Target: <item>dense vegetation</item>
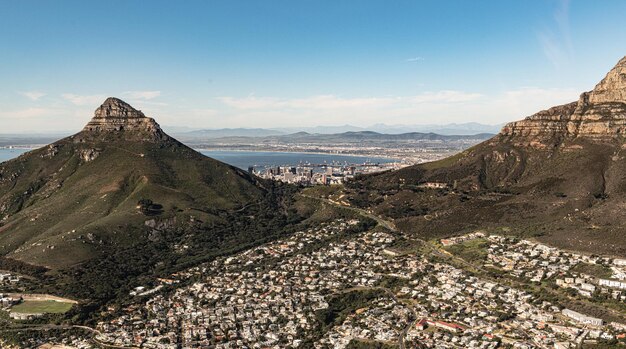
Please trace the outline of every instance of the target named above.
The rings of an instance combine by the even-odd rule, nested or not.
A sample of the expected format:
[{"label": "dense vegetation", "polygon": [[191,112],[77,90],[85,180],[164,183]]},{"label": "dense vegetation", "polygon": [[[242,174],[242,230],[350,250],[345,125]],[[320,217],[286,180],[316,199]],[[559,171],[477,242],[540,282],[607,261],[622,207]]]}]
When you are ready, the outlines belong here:
[{"label": "dense vegetation", "polygon": [[482,264],[486,260],[487,256],[487,249],[489,246],[489,242],[485,239],[476,239],[446,247],[446,249],[453,254],[458,256],[469,262]]},{"label": "dense vegetation", "polygon": [[301,343],[301,348],[313,348],[313,343],[324,335],[329,330],[333,327],[342,323],[347,317],[358,309],[365,307],[371,302],[386,295],[385,291],[378,289],[366,289],[364,290],[354,290],[336,295],[330,299],[328,308],[318,311],[316,315],[317,321],[317,327],[307,339]]},{"label": "dense vegetation", "polygon": [[377,281],[376,286],[377,287],[388,289],[394,292],[398,292],[403,287],[408,286],[410,280],[408,279],[392,276],[387,275],[383,275],[380,280]]},{"label": "dense vegetation", "polygon": [[580,263],[571,270],[574,272],[578,272],[583,273],[599,278],[610,278],[613,274],[610,268],[600,265],[584,263]]},{"label": "dense vegetation", "polygon": [[5,257],[0,257],[0,270],[9,270],[17,273],[35,277],[43,277],[48,270],[47,268],[33,265],[29,264],[13,259]]},{"label": "dense vegetation", "polygon": [[398,346],[385,343],[376,341],[370,341],[352,340],[345,349],[393,349],[398,348]]},{"label": "dense vegetation", "polygon": [[[83,336],[91,334],[82,329],[78,328],[73,328],[69,329],[65,328],[52,328],[43,330],[35,329],[23,329],[12,331],[3,331],[0,342],[1,345],[3,340],[5,344],[28,348],[32,348],[37,347],[37,343],[41,341],[46,341],[57,340],[59,341],[64,338],[70,338],[74,336]],[[29,345],[26,347],[23,345]]]}]

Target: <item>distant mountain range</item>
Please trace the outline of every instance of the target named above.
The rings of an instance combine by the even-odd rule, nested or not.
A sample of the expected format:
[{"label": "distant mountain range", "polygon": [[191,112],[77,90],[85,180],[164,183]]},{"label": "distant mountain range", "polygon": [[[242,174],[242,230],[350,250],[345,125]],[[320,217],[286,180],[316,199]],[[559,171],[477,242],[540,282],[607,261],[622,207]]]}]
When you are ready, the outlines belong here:
[{"label": "distant mountain range", "polygon": [[505,124],[490,125],[473,122],[462,123],[419,125],[395,125],[377,124],[370,127],[369,129],[378,132],[392,134],[411,132],[434,133],[444,135],[471,135],[484,133],[497,134],[504,125]]},{"label": "distant mountain range", "polygon": [[292,134],[279,136],[269,137],[272,138],[287,140],[289,139],[305,141],[343,141],[384,140],[397,141],[408,140],[454,140],[471,138],[472,139],[487,139],[494,135],[489,133],[484,133],[469,135],[447,135],[434,133],[410,132],[396,134],[386,133],[382,133],[371,131],[348,131],[348,132],[329,134],[313,134],[305,132],[300,132]]},{"label": "distant mountain range", "polygon": [[[170,133],[181,140],[192,144],[200,142],[215,141],[233,143],[245,141],[249,142],[253,140],[260,141],[307,142],[342,142],[370,140],[375,141],[441,140],[448,141],[463,139],[473,139],[484,140],[499,132],[500,127],[473,123],[457,124],[421,126],[392,126],[381,124],[371,127],[378,131],[348,125],[327,127],[323,126],[300,129],[229,128],[221,129],[191,130],[184,127],[174,127],[175,131]],[[0,146],[23,146],[48,144],[68,134],[0,134]]]},{"label": "distant mountain range", "polygon": [[223,129],[216,129],[196,130],[187,132],[174,133],[185,137],[211,139],[229,137],[262,137],[286,134],[284,132],[270,129],[254,128],[227,128]]},{"label": "distant mountain range", "polygon": [[417,132],[422,133],[434,133],[444,135],[472,135],[482,133],[497,134],[504,124],[492,125],[471,122],[458,124],[454,123],[448,124],[409,125],[388,125],[383,123],[379,123],[368,127],[360,127],[351,125],[335,126],[322,126],[310,127],[288,128],[276,128],[276,130],[287,133],[291,133],[303,131],[308,133],[329,134],[352,132],[369,131],[386,134],[396,134],[413,133]]},{"label": "distant mountain range", "polygon": [[263,137],[292,134],[301,132],[305,132],[309,134],[337,134],[351,132],[363,132],[368,131],[383,134],[429,133],[434,133],[442,135],[464,135],[487,134],[494,134],[498,133],[503,125],[489,125],[473,122],[468,123],[453,124],[406,125],[398,125],[376,124],[369,127],[360,127],[351,125],[333,126],[297,127],[264,129],[266,128],[240,128],[206,129],[190,130],[185,128],[164,126],[164,129],[176,136],[183,138],[201,138],[208,139],[230,137]]},{"label": "distant mountain range", "polygon": [[483,141],[493,136],[493,134],[487,133],[483,133],[472,135],[444,135],[433,133],[428,133],[412,132],[397,134],[388,134],[369,131],[353,131],[331,134],[315,134],[301,131],[301,132],[279,135],[272,135],[261,137],[239,136],[235,136],[216,138],[211,138],[201,133],[188,133],[178,137],[183,141],[193,144],[208,142],[212,142],[224,144],[250,144],[273,143],[331,143],[335,144],[340,143],[355,143],[384,142],[438,141],[447,141],[470,140]]},{"label": "distant mountain range", "polygon": [[[351,125],[333,126],[300,127],[282,128],[235,128],[201,129],[184,126],[162,126],[163,130],[180,139],[199,139],[203,140],[236,137],[260,137],[283,136],[301,133],[321,135],[341,134],[366,132],[393,135],[422,133],[426,134],[451,135],[463,136],[468,135],[497,134],[505,124],[491,125],[471,122],[469,123],[462,123],[418,125],[389,125],[380,123],[367,127],[360,127]],[[33,145],[48,144],[60,138],[73,134],[74,130],[65,132],[22,134],[0,134],[0,146],[19,145]]]}]

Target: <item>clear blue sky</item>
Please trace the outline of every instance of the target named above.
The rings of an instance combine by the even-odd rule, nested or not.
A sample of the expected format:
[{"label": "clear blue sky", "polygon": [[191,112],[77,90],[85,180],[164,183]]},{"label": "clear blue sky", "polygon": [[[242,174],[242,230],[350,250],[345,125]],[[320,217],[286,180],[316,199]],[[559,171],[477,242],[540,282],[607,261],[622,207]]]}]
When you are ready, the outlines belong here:
[{"label": "clear blue sky", "polygon": [[591,89],[626,52],[626,0],[586,1],[464,1],[275,1],[56,1],[0,0],[0,132],[39,132],[80,129],[106,96],[119,96],[166,125],[214,128],[225,127],[267,127],[324,125],[423,124],[473,121],[492,124],[518,119],[546,107],[576,99],[580,92]]}]

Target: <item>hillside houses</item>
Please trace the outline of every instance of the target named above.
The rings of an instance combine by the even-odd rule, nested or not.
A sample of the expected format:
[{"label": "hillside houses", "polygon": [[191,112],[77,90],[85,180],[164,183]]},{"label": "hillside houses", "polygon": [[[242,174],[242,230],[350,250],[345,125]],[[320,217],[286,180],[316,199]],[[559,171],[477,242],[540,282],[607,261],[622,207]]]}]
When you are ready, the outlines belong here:
[{"label": "hillside houses", "polygon": [[[186,348],[299,348],[305,340],[312,340],[316,348],[344,348],[353,340],[377,341],[435,348],[495,348],[501,345],[519,348],[540,348],[573,345],[583,338],[614,338],[624,331],[619,324],[607,326],[583,314],[577,315],[549,302],[540,301],[530,293],[474,275],[456,267],[417,253],[399,253],[393,247],[399,235],[376,230],[349,236],[344,233],[358,221],[337,220],[333,223],[297,233],[288,238],[256,247],[230,257],[222,258],[171,277],[171,283],[184,285],[166,296],[158,292],[149,296],[149,300],[124,310],[123,315],[98,325],[101,342],[119,346],[139,346],[158,349],[174,349],[176,342]],[[485,239],[489,241],[487,263],[509,271],[513,276],[530,280],[553,280],[568,274],[576,264],[589,259],[543,245],[496,236],[477,235],[470,239]],[[318,314],[328,309],[336,297],[351,290],[377,290],[382,293],[367,303],[347,312],[344,319],[321,334]],[[590,279],[580,275],[566,280],[583,291],[598,292],[597,285]],[[598,330],[592,333],[583,329],[592,325]],[[183,282],[193,277],[193,283]]]}]

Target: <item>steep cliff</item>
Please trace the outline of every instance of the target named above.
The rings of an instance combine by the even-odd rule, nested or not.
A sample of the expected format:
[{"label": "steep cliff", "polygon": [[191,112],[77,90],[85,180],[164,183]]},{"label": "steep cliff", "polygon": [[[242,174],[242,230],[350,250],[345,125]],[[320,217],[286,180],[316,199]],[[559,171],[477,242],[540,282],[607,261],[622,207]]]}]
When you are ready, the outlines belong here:
[{"label": "steep cliff", "polygon": [[618,63],[592,91],[582,93],[578,101],[548,109],[537,113],[523,120],[510,123],[503,128],[501,133],[501,137],[510,137],[510,140],[521,144],[533,141],[534,146],[544,147],[554,145],[559,142],[579,137],[583,137],[603,141],[613,141],[622,137],[626,134],[626,57],[623,57]]}]

